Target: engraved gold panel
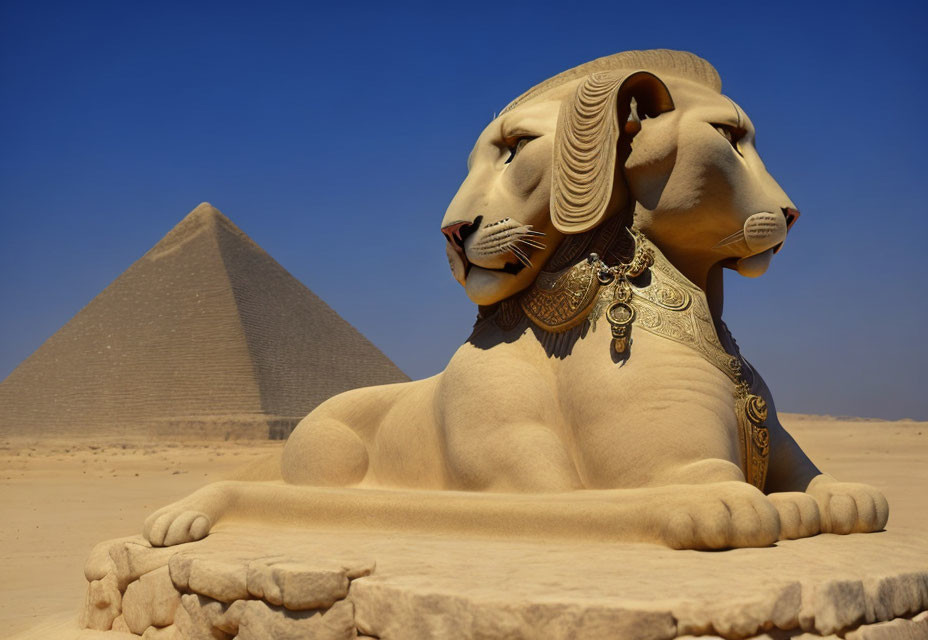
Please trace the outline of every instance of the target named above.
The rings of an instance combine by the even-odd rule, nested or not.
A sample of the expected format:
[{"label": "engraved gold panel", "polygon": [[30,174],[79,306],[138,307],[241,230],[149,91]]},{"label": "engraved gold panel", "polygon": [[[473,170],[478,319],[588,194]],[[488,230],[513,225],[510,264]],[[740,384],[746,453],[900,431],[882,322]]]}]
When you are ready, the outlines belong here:
[{"label": "engraved gold panel", "polygon": [[571,267],[556,273],[541,272],[534,285],[521,296],[520,304],[525,314],[540,328],[555,333],[561,333],[583,322],[596,301],[600,286],[594,266],[584,260]]}]

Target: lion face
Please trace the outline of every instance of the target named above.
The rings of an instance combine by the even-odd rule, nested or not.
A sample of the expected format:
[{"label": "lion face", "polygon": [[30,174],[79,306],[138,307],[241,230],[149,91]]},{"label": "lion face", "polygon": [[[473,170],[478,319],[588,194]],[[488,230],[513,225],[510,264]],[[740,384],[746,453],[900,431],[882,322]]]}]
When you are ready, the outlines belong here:
[{"label": "lion face", "polygon": [[624,167],[624,173],[635,208],[635,226],[657,244],[673,263],[684,271],[703,271],[716,263],[731,268],[748,277],[756,277],[765,272],[774,253],[782,247],[788,231],[799,217],[799,211],[766,169],[756,149],[754,126],[742,109],[726,97],[689,81],[672,79],[666,82],[676,108],[657,117],[642,119],[640,132],[634,136]]},{"label": "lion face", "polygon": [[689,80],[641,71],[597,73],[559,86],[507,110],[484,129],[468,159],[468,174],[441,222],[452,272],[473,302],[482,305],[494,304],[530,286],[565,235],[590,231],[611,215],[634,208],[635,226],[649,237],[682,272],[699,285],[705,280],[699,275],[720,264],[752,277],[763,273],[800,213],[767,172],[754,146],[754,127],[742,110],[726,96]]},{"label": "lion face", "polygon": [[549,211],[553,148],[560,102],[546,100],[533,103],[493,120],[481,134],[468,158],[468,175],[447,210],[442,225],[450,265],[455,279],[464,286],[468,297],[477,304],[489,305],[511,296],[531,284],[563,237],[553,225]]}]

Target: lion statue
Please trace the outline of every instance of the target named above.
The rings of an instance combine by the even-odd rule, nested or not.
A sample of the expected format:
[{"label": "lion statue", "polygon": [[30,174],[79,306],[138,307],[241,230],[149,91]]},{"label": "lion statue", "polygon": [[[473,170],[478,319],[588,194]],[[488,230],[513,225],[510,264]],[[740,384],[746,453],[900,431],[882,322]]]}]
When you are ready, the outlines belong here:
[{"label": "lion statue", "polygon": [[769,545],[780,539],[881,530],[888,519],[888,501],[871,486],[840,482],[819,471],[779,423],[769,389],[741,353],[722,320],[724,267],[753,278],[765,272],[800,213],[766,170],[754,145],[754,126],[741,108],[722,93],[717,70],[696,55],[668,50],[622,52],[583,64],[544,81],[513,101],[483,130],[468,158],[468,174],[440,223],[453,275],[480,310],[474,331],[440,374],[424,380],[352,390],[327,400],[298,424],[284,447],[276,480],[217,482],[150,516],[143,531],[152,545],[171,545],[203,538],[217,521],[229,515],[306,523],[328,522],[508,534],[659,542],[675,548],[714,549]]}]

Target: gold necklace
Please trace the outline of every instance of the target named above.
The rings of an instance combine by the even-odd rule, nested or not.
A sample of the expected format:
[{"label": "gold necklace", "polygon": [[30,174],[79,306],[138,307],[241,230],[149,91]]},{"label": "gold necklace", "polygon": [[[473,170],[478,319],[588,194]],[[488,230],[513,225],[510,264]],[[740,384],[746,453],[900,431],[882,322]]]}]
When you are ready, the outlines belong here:
[{"label": "gold necklace", "polygon": [[[619,354],[626,354],[631,345],[631,331],[634,326],[693,348],[733,382],[742,469],[748,482],[763,490],[769,459],[769,429],[764,425],[768,414],[766,400],[752,392],[753,373],[739,353],[729,355],[720,342],[703,292],[684,277],[643,234],[636,230],[630,230],[635,252],[630,260],[609,266],[594,251],[587,259],[555,272],[542,272],[532,286],[517,299],[522,312],[538,327],[550,333],[562,333],[588,320],[593,331],[599,317],[605,316],[612,333],[612,348]],[[509,308],[506,324],[512,327],[513,309]],[[504,314],[497,313],[497,322],[503,321]]]}]

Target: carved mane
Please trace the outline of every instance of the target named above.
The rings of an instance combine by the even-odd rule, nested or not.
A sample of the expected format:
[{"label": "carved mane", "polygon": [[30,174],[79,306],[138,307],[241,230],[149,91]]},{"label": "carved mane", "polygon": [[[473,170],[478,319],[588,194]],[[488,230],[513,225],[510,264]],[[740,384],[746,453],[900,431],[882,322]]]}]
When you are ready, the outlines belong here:
[{"label": "carved mane", "polygon": [[709,62],[691,53],[665,49],[633,51],[622,52],[599,58],[562,72],[536,85],[512,101],[502,110],[501,115],[513,109],[519,105],[555,87],[594,73],[622,70],[645,70],[685,78],[699,83],[720,93],[722,85],[718,72]]}]

